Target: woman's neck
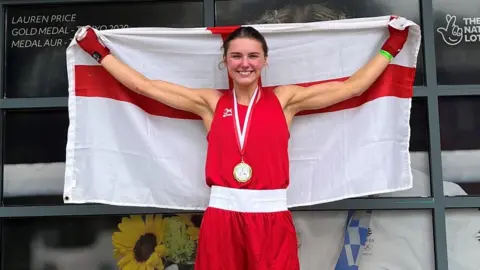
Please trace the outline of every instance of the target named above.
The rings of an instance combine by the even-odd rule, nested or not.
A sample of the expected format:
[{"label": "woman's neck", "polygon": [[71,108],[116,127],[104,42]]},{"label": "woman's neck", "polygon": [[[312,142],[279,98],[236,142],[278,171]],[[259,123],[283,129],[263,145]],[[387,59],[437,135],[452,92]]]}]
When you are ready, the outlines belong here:
[{"label": "woman's neck", "polygon": [[[233,91],[235,91],[236,99],[238,104],[244,105],[248,105],[256,90],[258,86],[255,83],[255,85],[239,87],[240,86],[235,86]],[[258,98],[258,93],[257,96]]]}]

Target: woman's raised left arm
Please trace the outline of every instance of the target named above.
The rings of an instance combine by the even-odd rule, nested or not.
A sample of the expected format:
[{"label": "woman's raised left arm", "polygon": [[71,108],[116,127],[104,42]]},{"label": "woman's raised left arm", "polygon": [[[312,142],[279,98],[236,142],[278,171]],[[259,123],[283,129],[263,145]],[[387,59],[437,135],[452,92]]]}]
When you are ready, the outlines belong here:
[{"label": "woman's raised left arm", "polygon": [[[379,78],[391,61],[400,51],[403,47],[408,37],[408,27],[401,30],[394,28],[389,25],[388,27],[390,35],[383,45],[379,53],[375,56],[367,63],[346,80],[341,82],[337,81],[323,83],[305,87],[293,85],[288,85],[279,87],[275,90],[281,101],[284,109],[294,114],[301,111],[308,110],[320,109],[340,102],[362,94]],[[395,16],[393,20],[398,19]]]}]

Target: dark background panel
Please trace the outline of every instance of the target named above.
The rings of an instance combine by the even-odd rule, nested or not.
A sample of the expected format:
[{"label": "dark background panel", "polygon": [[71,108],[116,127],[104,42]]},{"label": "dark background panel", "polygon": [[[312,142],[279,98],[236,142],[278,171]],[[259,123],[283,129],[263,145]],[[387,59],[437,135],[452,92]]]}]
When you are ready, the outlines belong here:
[{"label": "dark background panel", "polygon": [[410,152],[428,152],[430,148],[429,143],[428,115],[428,108],[427,99],[422,97],[418,97],[413,99],[411,108],[410,125],[411,129],[410,140]]},{"label": "dark background panel", "polygon": [[[117,261],[113,255],[112,234],[119,231],[118,226],[122,221],[123,216],[110,216],[53,217],[8,219],[2,222],[2,249],[3,253],[2,270],[115,270],[119,269],[116,265]],[[195,227],[199,228],[203,215],[193,215],[191,219]],[[193,270],[193,265],[181,267],[180,270]],[[165,266],[172,265],[172,261],[166,261]],[[163,215],[164,219],[174,215]]]},{"label": "dark background panel", "polygon": [[5,39],[6,53],[5,78],[6,96],[10,98],[27,97],[56,97],[68,95],[68,86],[65,62],[66,58],[65,51],[79,26],[90,25],[99,29],[109,29],[129,27],[198,27],[203,26],[203,3],[199,1],[145,2],[138,2],[48,5],[34,6],[16,6],[8,7],[6,13],[6,28]]},{"label": "dark background panel", "polygon": [[[454,1],[448,0],[433,0],[434,10],[434,21],[437,74],[437,80],[439,84],[446,85],[480,84],[480,1],[476,0],[458,0]],[[451,27],[447,28],[449,18],[452,22]]]},{"label": "dark background panel", "polygon": [[480,96],[447,96],[443,97],[439,97],[439,114],[440,124],[441,146],[442,150],[448,151],[461,150],[480,150]]},{"label": "dark background panel", "polygon": [[67,139],[67,131],[69,123],[68,114],[66,109],[61,110],[41,110],[31,111],[19,110],[6,112],[5,122],[5,164],[49,163],[56,162],[65,162],[65,150]]},{"label": "dark background panel", "polygon": [[5,118],[4,183],[3,187],[4,193],[3,204],[8,205],[54,205],[63,204],[62,192],[65,166],[67,135],[69,123],[67,108],[58,110],[21,110],[7,111]]},{"label": "dark background panel", "polygon": [[480,96],[447,96],[439,98],[439,113],[442,157],[443,177],[445,181],[454,182],[461,186],[468,195],[480,195],[480,111]]},{"label": "dark background panel", "polygon": [[[254,0],[250,1],[236,0],[220,0],[216,2],[216,25],[260,24],[269,23],[297,23],[332,20],[350,18],[382,16],[394,14],[405,17],[421,25],[419,0],[376,0],[372,1],[342,0],[317,1],[313,0]],[[425,81],[424,76],[425,72],[423,56],[423,43],[418,58],[415,85],[424,85]]]}]

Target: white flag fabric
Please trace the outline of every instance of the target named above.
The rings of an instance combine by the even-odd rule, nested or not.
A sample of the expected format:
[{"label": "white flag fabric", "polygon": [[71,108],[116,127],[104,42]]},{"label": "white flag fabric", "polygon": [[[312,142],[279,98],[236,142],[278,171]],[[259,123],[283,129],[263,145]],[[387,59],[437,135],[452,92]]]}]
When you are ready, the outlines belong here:
[{"label": "white flag fabric", "polygon": [[[199,118],[189,113],[177,110],[126,89],[111,76],[73,41],[67,49],[67,63],[69,86],[69,120],[64,195],[65,203],[101,203],[126,206],[157,207],[174,209],[203,210],[208,205],[209,189],[205,182],[206,133]],[[291,184],[288,189],[288,207],[303,206],[324,203],[349,198],[405,190],[413,187],[409,151],[411,101],[418,53],[421,40],[420,27],[407,19],[405,26],[409,26],[409,37],[403,49],[387,68],[382,76],[362,95],[321,110],[303,112],[295,117],[292,127],[289,147]],[[264,89],[286,84],[313,84],[333,80],[345,80],[376,54],[388,36],[389,16],[296,24],[253,25],[264,34],[269,46],[269,65],[262,74],[261,82]],[[208,87],[224,90],[230,88],[227,71],[218,67],[222,57],[221,46],[222,37],[236,27],[214,27],[210,28],[136,28],[100,31],[96,32],[115,56],[150,79],[164,80],[194,88]]]}]

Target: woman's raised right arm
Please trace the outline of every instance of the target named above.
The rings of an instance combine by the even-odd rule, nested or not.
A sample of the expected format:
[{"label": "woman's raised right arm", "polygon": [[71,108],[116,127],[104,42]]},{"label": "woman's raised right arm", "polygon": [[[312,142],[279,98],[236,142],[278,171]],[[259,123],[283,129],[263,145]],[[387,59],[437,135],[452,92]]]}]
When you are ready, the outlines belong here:
[{"label": "woman's raised right arm", "polygon": [[159,80],[154,81],[147,78],[143,75],[122,62],[110,53],[110,50],[101,43],[92,28],[85,26],[82,30],[77,32],[76,39],[80,47],[95,59],[118,81],[130,90],[142,95],[149,97],[171,107],[193,113],[203,117],[207,114],[212,114],[211,103],[209,99],[217,94],[213,89],[192,89],[179,85]]}]

